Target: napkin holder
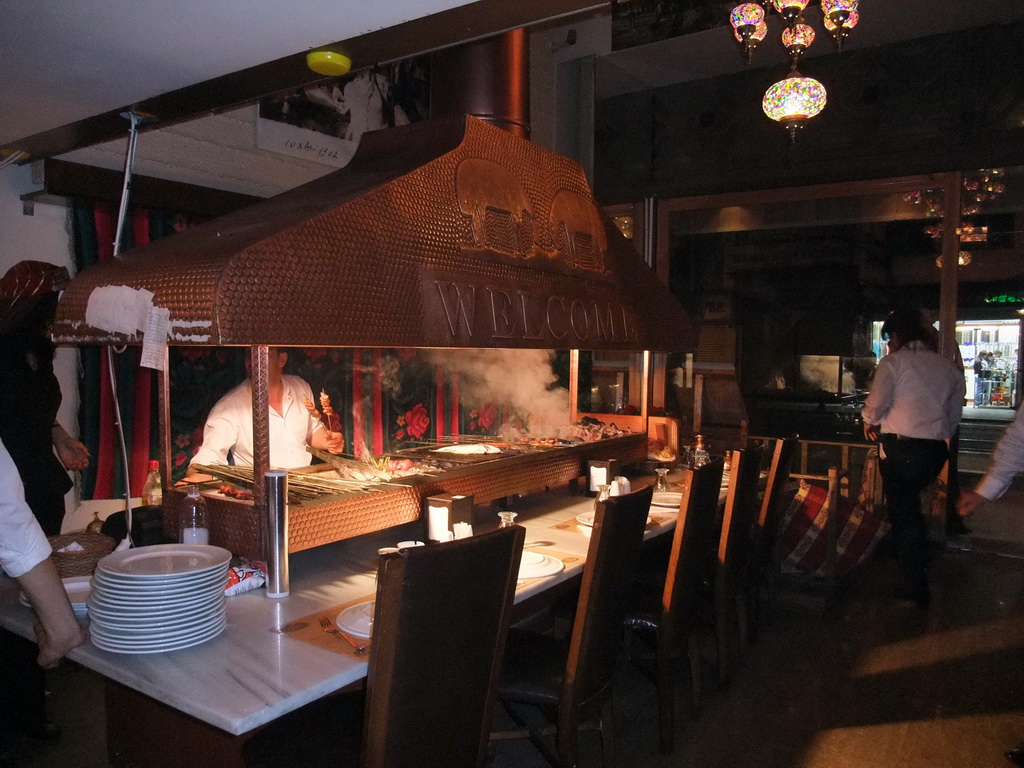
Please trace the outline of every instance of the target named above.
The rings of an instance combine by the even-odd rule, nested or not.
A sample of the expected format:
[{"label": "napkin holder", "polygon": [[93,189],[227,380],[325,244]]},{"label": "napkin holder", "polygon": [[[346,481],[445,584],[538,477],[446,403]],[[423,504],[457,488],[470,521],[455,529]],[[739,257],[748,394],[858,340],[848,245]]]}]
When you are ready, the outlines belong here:
[{"label": "napkin holder", "polygon": [[425,510],[422,516],[425,535],[430,539],[430,517],[429,512],[430,508],[445,508],[448,512],[448,527],[449,531],[455,531],[455,524],[460,523],[473,524],[474,496],[462,494],[441,494],[425,498],[424,502]]},{"label": "napkin holder", "polygon": [[597,496],[601,485],[609,485],[615,477],[621,475],[621,463],[619,459],[603,459],[601,460],[592,460],[588,461],[588,483],[586,492],[588,496]]}]

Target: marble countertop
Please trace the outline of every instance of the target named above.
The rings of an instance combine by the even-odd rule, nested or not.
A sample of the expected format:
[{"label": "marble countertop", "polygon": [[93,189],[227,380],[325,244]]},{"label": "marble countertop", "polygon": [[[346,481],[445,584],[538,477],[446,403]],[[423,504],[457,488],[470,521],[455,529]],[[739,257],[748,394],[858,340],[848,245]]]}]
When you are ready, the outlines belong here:
[{"label": "marble countertop", "polygon": [[[290,555],[290,595],[279,599],[267,598],[264,588],[227,598],[227,626],[224,632],[206,643],[179,651],[133,655],[104,651],[89,642],[68,654],[70,659],[106,677],[234,735],[243,734],[305,704],[360,680],[367,674],[367,659],[333,652],[282,634],[279,628],[316,612],[373,593],[377,549],[407,539],[423,539],[420,522],[415,522]],[[527,529],[526,548],[549,549],[566,554],[585,556],[590,539],[574,527],[562,530],[553,527],[593,508],[593,498],[557,490],[516,499],[511,509],[519,514],[516,521]],[[0,581],[0,626],[31,639],[34,612],[19,603],[17,584],[4,577]],[[522,582],[515,597],[518,603],[578,574],[582,569],[582,558],[554,576]],[[670,530],[675,520],[674,510],[653,508],[652,520],[645,535],[649,538]]]}]

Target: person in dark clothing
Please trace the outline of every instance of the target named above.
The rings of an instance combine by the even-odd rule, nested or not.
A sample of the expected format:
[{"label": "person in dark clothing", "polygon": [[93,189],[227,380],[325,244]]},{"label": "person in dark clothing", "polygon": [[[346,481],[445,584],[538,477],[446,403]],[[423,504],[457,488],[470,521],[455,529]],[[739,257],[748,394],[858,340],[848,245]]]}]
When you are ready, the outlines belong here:
[{"label": "person in dark clothing", "polygon": [[54,346],[46,334],[55,311],[59,291],[69,280],[66,269],[41,262],[23,261],[11,268],[0,281],[0,437],[7,446],[24,483],[26,500],[47,536],[59,534],[65,511],[64,497],[73,484],[67,472],[86,468],[89,458],[88,448],[71,436],[56,419],[62,398],[59,383],[53,371]]},{"label": "person in dark clothing", "polygon": [[[67,269],[43,262],[21,261],[0,278],[0,441],[6,446],[23,483],[25,500],[47,536],[60,534],[65,511],[65,494],[74,486],[68,472],[83,469],[89,462],[89,451],[56,421],[62,398],[59,383],[53,371],[54,347],[47,334],[57,306],[58,292],[70,281]],[[39,650],[35,643],[0,629],[0,729],[43,738],[56,738],[60,731],[46,716],[44,671],[35,663]]]}]

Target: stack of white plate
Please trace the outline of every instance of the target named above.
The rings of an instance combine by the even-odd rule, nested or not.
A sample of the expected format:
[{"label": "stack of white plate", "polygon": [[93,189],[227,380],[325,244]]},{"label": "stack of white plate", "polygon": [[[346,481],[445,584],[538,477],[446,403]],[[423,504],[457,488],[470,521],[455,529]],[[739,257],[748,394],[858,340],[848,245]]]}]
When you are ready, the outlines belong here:
[{"label": "stack of white plate", "polygon": [[[87,617],[87,607],[86,602],[91,590],[91,577],[87,576],[64,577],[62,580],[70,602],[75,615],[81,619]],[[21,593],[19,597],[21,603],[26,606],[32,607],[25,594]]]},{"label": "stack of white plate", "polygon": [[222,632],[226,625],[225,587],[231,553],[221,547],[187,544],[163,544],[125,550],[108,555],[99,561],[92,582],[92,591],[87,602],[92,642],[101,649],[123,653],[152,653],[182,649],[205,642]]}]

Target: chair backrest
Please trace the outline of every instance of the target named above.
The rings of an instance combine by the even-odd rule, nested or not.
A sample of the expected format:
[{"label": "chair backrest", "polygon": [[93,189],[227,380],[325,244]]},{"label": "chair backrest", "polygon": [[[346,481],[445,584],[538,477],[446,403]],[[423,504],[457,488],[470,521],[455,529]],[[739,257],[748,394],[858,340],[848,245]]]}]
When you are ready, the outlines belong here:
[{"label": "chair backrest", "polygon": [[755,534],[755,567],[760,574],[771,564],[781,516],[780,499],[784,488],[789,481],[793,463],[798,447],[798,438],[793,437],[776,440],[772,451]]},{"label": "chair backrest", "polygon": [[446,543],[408,549],[380,555],[372,648],[367,685],[361,765],[365,768],[441,765],[454,768],[476,768],[484,764],[491,725],[492,704],[502,660],[526,529],[516,526]]},{"label": "chair backrest", "polygon": [[702,582],[710,573],[715,559],[718,510],[724,460],[719,457],[698,468],[683,470],[682,496],[671,548],[662,599],[662,629],[678,636],[694,625],[697,617],[697,605],[700,599]]},{"label": "chair backrest", "polygon": [[561,701],[563,706],[583,706],[603,693],[610,684],[622,637],[622,625],[628,603],[627,599],[635,573],[653,492],[649,485],[630,493],[610,498],[597,504],[592,534],[584,567],[580,593],[573,627]]},{"label": "chair backrest", "polygon": [[720,574],[729,579],[737,579],[742,571],[750,565],[754,530],[760,507],[758,500],[761,460],[761,450],[752,448],[732,451],[729,485],[723,516],[718,551],[718,566]]}]

